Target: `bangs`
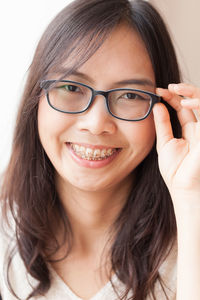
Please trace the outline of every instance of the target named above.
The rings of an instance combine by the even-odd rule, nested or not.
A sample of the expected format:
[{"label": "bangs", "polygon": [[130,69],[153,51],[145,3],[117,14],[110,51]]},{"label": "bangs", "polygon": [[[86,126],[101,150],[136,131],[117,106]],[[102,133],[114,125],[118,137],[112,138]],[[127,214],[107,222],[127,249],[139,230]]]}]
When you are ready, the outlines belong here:
[{"label": "bangs", "polygon": [[46,77],[42,79],[51,79],[56,76],[56,79],[61,80],[69,75],[79,68],[88,60],[89,60],[102,45],[109,35],[115,28],[109,28],[108,30],[101,32],[96,33],[96,32],[87,33],[84,37],[79,37],[71,43],[66,39],[66,49],[60,49],[60,54],[49,66],[46,73]]},{"label": "bangs", "polygon": [[[97,1],[91,0],[84,3],[86,1],[75,1],[70,4],[59,14],[56,17],[47,28],[40,41],[38,47],[38,52],[36,49],[36,55],[34,60],[40,61],[40,67],[42,78],[39,79],[43,80],[46,79],[48,75],[56,74],[62,78],[77,69],[87,61],[100,47],[108,36],[120,23],[124,22],[128,23],[128,12],[126,4],[130,5],[125,1],[116,2],[115,0],[106,1]],[[68,72],[64,72],[66,68]]]}]

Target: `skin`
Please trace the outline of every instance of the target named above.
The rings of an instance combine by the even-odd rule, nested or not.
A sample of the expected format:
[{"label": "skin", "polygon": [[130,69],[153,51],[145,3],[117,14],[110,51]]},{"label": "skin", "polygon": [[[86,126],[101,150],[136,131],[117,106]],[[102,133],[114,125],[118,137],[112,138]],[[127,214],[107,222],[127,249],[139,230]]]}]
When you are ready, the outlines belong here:
[{"label": "skin", "polygon": [[[66,260],[52,266],[73,291],[84,299],[87,299],[94,295],[107,280],[106,275],[99,280],[100,263],[99,258],[103,251],[109,247],[106,243],[108,237],[107,231],[122,207],[134,178],[134,169],[148,154],[157,135],[157,147],[160,171],[172,197],[177,224],[178,259],[177,282],[177,293],[176,300],[200,300],[200,254],[200,165],[199,161],[200,153],[200,125],[191,109],[195,109],[198,116],[200,115],[200,90],[193,85],[183,84],[170,84],[168,89],[156,89],[156,93],[162,96],[177,112],[182,128],[183,135],[181,139],[175,139],[173,135],[169,115],[164,105],[160,103],[154,106],[153,113],[146,120],[134,123],[122,121],[115,119],[106,112],[103,98],[99,95],[88,112],[75,116],[62,114],[49,107],[45,98],[41,98],[39,105],[38,118],[38,125],[41,142],[56,170],[56,183],[59,194],[72,226],[73,234],[73,248]],[[89,76],[92,80],[88,80],[74,76],[68,79],[80,81],[90,85],[97,90],[106,90],[117,87],[116,82],[120,80],[132,78],[148,78],[155,84],[154,76],[149,57],[142,42],[136,33],[125,26],[120,26],[102,46],[79,70]],[[78,166],[71,158],[65,146],[65,141],[80,142],[95,145],[103,145],[111,147],[122,147],[123,149],[114,162],[101,169],[89,169]],[[139,87],[146,90],[154,91],[153,86]],[[187,101],[182,99],[179,95],[186,97]],[[62,248],[59,255],[64,253]]]},{"label": "skin", "polygon": [[[38,117],[39,134],[43,145],[46,151],[57,171],[59,182],[63,180],[68,189],[72,187],[87,192],[100,192],[117,187],[144,158],[149,152],[155,140],[155,130],[152,115],[144,121],[138,122],[127,122],[115,119],[109,114],[105,108],[104,98],[101,96],[97,96],[93,105],[87,112],[76,115],[68,115],[57,112],[50,107],[47,102],[45,97],[40,101]],[[87,81],[79,76],[71,76],[67,79],[78,81],[89,85],[96,89],[102,90],[106,90],[117,87],[116,82],[124,79],[135,78],[149,78],[154,84],[154,75],[150,61],[142,43],[135,33],[126,29],[120,29],[113,34],[104,44],[78,71],[90,76],[91,80]],[[109,147],[119,147],[123,149],[114,162],[106,167],[95,170],[81,167],[72,160],[66,148],[65,142],[76,142],[81,144],[102,145]],[[143,85],[139,88],[151,91],[155,90],[153,87]],[[129,85],[123,86],[124,87],[130,87]],[[129,35],[131,38],[129,42]],[[131,87],[138,87],[135,85]]]},{"label": "skin", "polygon": [[[163,97],[166,101],[176,109],[182,128],[182,139],[174,139],[168,113],[164,106],[158,103],[153,109],[156,128],[157,138],[157,145],[159,160],[160,170],[172,197],[177,225],[177,238],[178,246],[177,269],[177,295],[176,300],[200,299],[200,288],[199,284],[200,280],[200,233],[200,165],[199,161],[200,153],[200,89],[189,84],[179,83],[181,84],[170,84],[167,89],[157,89],[157,93]],[[186,97],[188,101],[184,101],[179,95]],[[196,110],[197,120],[192,110],[192,109]]]},{"label": "skin", "polygon": [[[94,103],[87,112],[76,115],[63,114],[52,109],[44,97],[40,99],[38,114],[38,126],[41,142],[56,170],[56,183],[60,197],[71,223],[73,232],[73,248],[65,263],[53,265],[57,272],[70,287],[79,295],[86,298],[91,296],[108,280],[105,276],[100,283],[93,277],[99,270],[100,259],[108,237],[107,231],[120,211],[134,181],[134,173],[130,174],[141,161],[147,156],[155,141],[155,128],[152,114],[145,120],[138,122],[128,122],[116,119],[108,113],[102,96],[97,96]],[[154,74],[150,60],[144,45],[139,36],[132,30],[125,26],[119,26],[99,49],[78,71],[88,75],[90,80],[76,75],[70,76],[68,79],[85,83],[98,90],[106,90],[121,87],[131,87],[127,85],[117,85],[118,81],[129,79],[147,79],[151,81],[152,85],[130,86],[151,92],[155,91],[155,81]],[[102,168],[94,169],[79,166],[72,158],[65,144],[67,142],[76,142],[94,145],[103,145],[109,147],[123,148],[113,162]],[[77,287],[77,277],[81,278],[80,282]],[[57,255],[63,255],[62,249]]]}]

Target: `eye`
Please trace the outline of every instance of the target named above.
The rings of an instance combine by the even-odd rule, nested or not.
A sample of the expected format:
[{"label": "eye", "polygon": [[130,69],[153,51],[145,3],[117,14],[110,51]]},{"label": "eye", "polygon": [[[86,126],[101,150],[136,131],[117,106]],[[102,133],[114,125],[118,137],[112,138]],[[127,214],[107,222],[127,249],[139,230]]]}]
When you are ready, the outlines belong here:
[{"label": "eye", "polygon": [[64,84],[66,85],[58,86],[59,89],[61,89],[71,92],[80,92],[81,91],[79,86],[70,84]]},{"label": "eye", "polygon": [[128,92],[129,93],[126,93],[120,96],[123,98],[133,100],[135,99],[140,100],[145,100],[145,98],[140,94]]},{"label": "eye", "polygon": [[128,99],[135,99],[139,96],[137,94],[133,93],[129,93],[131,92],[127,93],[121,96],[122,97]]}]

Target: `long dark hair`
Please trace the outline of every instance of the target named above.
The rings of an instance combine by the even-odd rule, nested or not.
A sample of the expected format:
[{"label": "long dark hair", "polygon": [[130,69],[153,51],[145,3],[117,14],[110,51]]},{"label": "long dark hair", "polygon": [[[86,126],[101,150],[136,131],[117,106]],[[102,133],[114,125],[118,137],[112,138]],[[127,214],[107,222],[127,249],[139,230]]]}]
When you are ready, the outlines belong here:
[{"label": "long dark hair", "polygon": [[[63,242],[67,241],[69,252],[72,239],[72,234],[69,222],[63,208],[56,190],[54,180],[54,168],[43,149],[39,139],[37,124],[37,114],[38,104],[41,94],[40,81],[46,78],[51,73],[57,73],[65,76],[85,63],[120,23],[125,23],[139,33],[146,47],[154,69],[157,86],[165,88],[171,83],[180,82],[179,70],[173,46],[164,22],[156,10],[147,1],[109,0],[76,0],[60,12],[47,28],[40,41],[30,68],[17,119],[15,131],[11,158],[3,179],[1,196],[4,216],[8,220],[8,214],[11,212],[16,224],[15,233],[17,248],[28,272],[32,277],[38,280],[38,284],[27,299],[39,295],[44,295],[51,286],[51,279],[48,267],[48,258],[44,253],[55,253],[60,246],[57,240],[55,226],[56,220],[61,219],[65,234]],[[131,289],[133,293],[131,299],[144,300],[149,293],[155,298],[154,286],[157,281],[164,287],[158,270],[173,245],[176,238],[176,225],[172,202],[168,191],[159,171],[155,144],[150,153],[137,168],[137,178],[125,205],[113,225],[115,229],[116,235],[110,251],[112,265],[112,269],[127,288],[124,297]],[[181,137],[180,126],[175,111],[167,105],[169,111],[175,137]],[[12,260],[13,256],[11,254],[8,263],[8,270]],[[64,62],[69,69],[62,70]],[[8,283],[12,290],[12,282]],[[70,65],[66,64],[69,57]]]}]

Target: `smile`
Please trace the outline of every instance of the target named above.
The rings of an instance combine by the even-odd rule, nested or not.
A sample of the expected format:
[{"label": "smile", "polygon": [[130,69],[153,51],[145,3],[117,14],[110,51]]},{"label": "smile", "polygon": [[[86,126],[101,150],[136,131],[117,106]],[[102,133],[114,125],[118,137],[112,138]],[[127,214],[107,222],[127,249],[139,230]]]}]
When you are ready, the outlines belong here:
[{"label": "smile", "polygon": [[111,156],[121,149],[117,148],[105,148],[101,149],[95,148],[95,149],[76,144],[70,143],[70,146],[76,154],[78,156],[83,159],[92,161],[96,161],[103,160]]}]

